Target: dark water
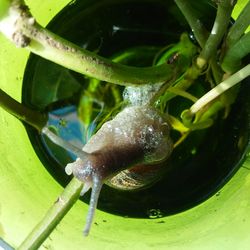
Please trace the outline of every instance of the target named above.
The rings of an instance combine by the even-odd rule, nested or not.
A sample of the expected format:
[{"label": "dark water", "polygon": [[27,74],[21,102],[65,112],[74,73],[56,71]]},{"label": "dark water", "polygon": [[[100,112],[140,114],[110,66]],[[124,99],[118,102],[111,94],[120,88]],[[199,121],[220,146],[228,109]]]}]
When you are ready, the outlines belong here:
[{"label": "dark water", "polygon": [[[220,120],[211,129],[193,133],[183,144],[174,151],[170,161],[170,171],[162,180],[146,190],[135,192],[123,192],[104,186],[99,201],[98,208],[111,213],[132,217],[151,218],[156,218],[179,212],[192,207],[203,201],[218,191],[232,176],[238,168],[249,141],[250,110],[249,87],[245,86],[232,110],[229,117],[225,120]],[[190,32],[187,24],[173,1],[160,0],[110,1],[100,1],[86,0],[76,2],[68,6],[53,19],[49,25],[50,29],[81,46],[104,56],[113,58],[124,51],[134,49],[136,52],[132,58],[125,63],[138,66],[146,66],[151,65],[154,53],[164,46],[178,41],[181,33],[185,31]],[[114,91],[110,85],[104,92],[105,83],[99,83],[33,55],[31,55],[27,65],[23,85],[23,102],[32,107],[49,113],[49,123],[60,136],[80,147],[85,144],[98,125],[98,118],[113,107],[121,96],[123,88],[117,86]],[[30,139],[37,154],[46,168],[58,182],[65,186],[70,178],[64,172],[65,165],[73,160],[74,156],[42,137],[31,128],[27,127]],[[209,4],[203,4],[203,1],[193,1],[192,5],[198,9],[202,20],[209,26],[203,18],[208,14],[210,22],[214,14],[214,8]],[[183,104],[177,100],[171,105],[180,109]],[[83,109],[79,111],[79,103],[84,103]],[[89,197],[88,195],[82,199],[88,203]],[[91,91],[91,95],[85,94]]]}]

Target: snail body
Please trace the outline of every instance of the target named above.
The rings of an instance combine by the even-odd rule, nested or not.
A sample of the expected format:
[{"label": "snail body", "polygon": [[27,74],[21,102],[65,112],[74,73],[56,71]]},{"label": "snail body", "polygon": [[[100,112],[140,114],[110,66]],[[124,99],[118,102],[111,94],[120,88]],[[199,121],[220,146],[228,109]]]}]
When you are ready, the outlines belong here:
[{"label": "snail body", "polygon": [[[167,159],[170,155],[173,149],[173,143],[169,136],[170,126],[166,117],[162,115],[154,108],[146,104],[146,105],[129,106],[124,109],[111,120],[103,124],[96,134],[92,136],[82,150],[77,149],[74,151],[73,146],[66,142],[60,143],[63,147],[70,150],[75,153],[78,157],[76,161],[67,165],[65,169],[66,173],[70,175],[72,174],[78,179],[84,183],[84,186],[81,195],[83,195],[92,187],[90,205],[86,225],[84,231],[84,235],[88,235],[93,218],[99,195],[103,183],[119,189],[128,190],[133,190],[142,188],[150,184],[159,178],[159,169],[160,163]],[[43,131],[51,140],[58,144],[54,134],[47,129]]]},{"label": "snail body", "polygon": [[[69,174],[71,171],[78,179],[86,183],[85,173],[81,170],[82,166],[92,165],[92,170],[94,173],[98,173],[100,178],[109,185],[116,187],[115,183],[123,183],[118,179],[127,176],[129,180],[130,167],[135,166],[131,169],[134,176],[139,167],[140,166],[151,166],[163,161],[171,154],[173,147],[172,141],[169,137],[170,127],[165,117],[165,119],[159,114],[157,110],[149,106],[145,105],[146,106],[135,106],[127,107],[112,120],[105,123],[100,129],[88,142],[83,148],[83,151],[88,153],[92,156],[86,160],[79,159],[77,165],[69,164],[66,168]],[[130,190],[143,187],[143,183],[138,183],[138,185],[134,182],[130,186],[130,182],[127,181],[124,185],[120,184],[118,187],[119,189]]]}]

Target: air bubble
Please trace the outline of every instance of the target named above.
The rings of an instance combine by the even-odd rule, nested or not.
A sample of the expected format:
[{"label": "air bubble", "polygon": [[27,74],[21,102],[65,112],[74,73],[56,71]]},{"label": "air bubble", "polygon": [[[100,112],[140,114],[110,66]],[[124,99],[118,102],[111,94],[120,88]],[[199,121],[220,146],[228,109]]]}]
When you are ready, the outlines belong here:
[{"label": "air bubble", "polygon": [[163,216],[163,214],[160,209],[149,209],[147,213],[149,218],[152,219],[162,218]]},{"label": "air bubble", "polygon": [[159,90],[162,84],[163,83],[159,83],[157,84],[150,84],[142,86],[136,87],[132,87],[130,86],[125,88],[123,95],[124,100],[129,102],[130,104],[134,106],[143,105],[149,104],[150,101],[158,90]]}]

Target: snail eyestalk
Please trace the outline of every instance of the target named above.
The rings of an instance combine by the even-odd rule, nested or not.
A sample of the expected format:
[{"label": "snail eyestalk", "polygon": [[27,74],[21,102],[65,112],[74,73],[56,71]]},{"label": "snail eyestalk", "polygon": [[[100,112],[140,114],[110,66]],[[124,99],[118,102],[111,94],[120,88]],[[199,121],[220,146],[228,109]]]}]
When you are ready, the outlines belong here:
[{"label": "snail eyestalk", "polygon": [[[97,206],[98,200],[103,183],[98,177],[94,176],[93,179],[93,183],[92,187],[91,196],[90,200],[88,213],[87,215],[85,227],[83,233],[84,236],[88,236],[93,220],[95,212]],[[80,194],[83,195],[83,193]]]},{"label": "snail eyestalk", "polygon": [[70,143],[64,140],[60,137],[56,135],[53,132],[52,133],[46,125],[42,130],[41,133],[46,135],[53,143],[71,152],[77,156],[82,159],[85,159],[89,154],[83,151],[77,147]]}]

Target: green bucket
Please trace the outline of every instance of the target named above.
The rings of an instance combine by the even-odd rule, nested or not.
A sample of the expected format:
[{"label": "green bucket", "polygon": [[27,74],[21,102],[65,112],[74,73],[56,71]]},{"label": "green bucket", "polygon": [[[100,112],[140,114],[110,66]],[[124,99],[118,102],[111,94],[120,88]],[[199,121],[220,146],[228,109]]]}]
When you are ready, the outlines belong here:
[{"label": "green bucket", "polygon": [[[219,192],[202,203],[188,210],[162,218],[154,219],[144,219],[128,218],[114,215],[98,210],[95,219],[90,236],[84,238],[81,233],[84,225],[88,207],[85,203],[78,201],[41,247],[40,249],[86,249],[90,250],[107,249],[142,249],[173,250],[190,249],[194,250],[207,249],[224,249],[229,250],[242,249],[249,249],[250,243],[250,197],[250,155],[248,155],[240,168],[231,179]],[[47,171],[35,153],[23,124],[0,108],[0,234],[0,238],[16,249],[32,229],[43,216],[62,190],[62,188]],[[25,68],[29,53],[24,50],[16,48],[0,34],[0,87],[17,100],[21,102],[22,82]],[[27,0],[28,5],[39,23],[45,25],[70,1],[66,0],[55,1],[45,0]],[[246,1],[241,0],[238,4],[235,14],[240,10]]]}]

